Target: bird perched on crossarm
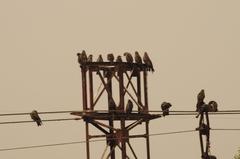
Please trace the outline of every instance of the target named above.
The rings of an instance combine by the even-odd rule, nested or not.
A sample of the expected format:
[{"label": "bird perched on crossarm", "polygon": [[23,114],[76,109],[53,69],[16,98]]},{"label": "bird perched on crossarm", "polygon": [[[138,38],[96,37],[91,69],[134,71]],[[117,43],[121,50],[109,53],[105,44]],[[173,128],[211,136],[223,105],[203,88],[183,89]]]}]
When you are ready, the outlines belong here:
[{"label": "bird perched on crossarm", "polygon": [[136,50],[135,53],[135,62],[139,64],[142,64],[142,59],[138,52]]},{"label": "bird perched on crossarm", "polygon": [[107,60],[110,62],[114,62],[114,55],[112,54],[108,54],[107,56]]},{"label": "bird perched on crossarm", "polygon": [[161,104],[161,108],[163,112],[163,116],[169,115],[169,110],[172,105],[170,104],[172,103],[164,102]]},{"label": "bird perched on crossarm", "polygon": [[204,102],[205,96],[205,92],[203,88],[198,94],[197,97],[196,111],[198,111],[199,113],[201,106],[202,106],[206,103]]},{"label": "bird perched on crossarm", "polygon": [[116,61],[117,62],[122,62],[122,60],[121,56],[117,56]]},{"label": "bird perched on crossarm", "polygon": [[153,72],[156,70],[154,70],[152,62],[150,58],[147,53],[148,52],[145,52],[143,58],[144,63],[148,66],[151,71]]},{"label": "bird perched on crossarm", "polygon": [[131,113],[133,108],[133,104],[131,100],[128,100],[126,107],[126,113],[130,114]]},{"label": "bird perched on crossarm", "polygon": [[87,59],[87,62],[93,62],[93,55],[90,54]]},{"label": "bird perched on crossarm", "polygon": [[97,60],[97,62],[103,62],[103,59],[101,54],[100,54]]},{"label": "bird perched on crossarm", "polygon": [[125,52],[124,55],[126,57],[126,61],[129,63],[133,63],[133,58],[131,54],[127,52]]},{"label": "bird perched on crossarm", "polygon": [[32,119],[32,120],[36,122],[38,126],[41,126],[42,125],[42,121],[38,114],[39,113],[35,110],[33,110],[30,114],[30,115]]}]

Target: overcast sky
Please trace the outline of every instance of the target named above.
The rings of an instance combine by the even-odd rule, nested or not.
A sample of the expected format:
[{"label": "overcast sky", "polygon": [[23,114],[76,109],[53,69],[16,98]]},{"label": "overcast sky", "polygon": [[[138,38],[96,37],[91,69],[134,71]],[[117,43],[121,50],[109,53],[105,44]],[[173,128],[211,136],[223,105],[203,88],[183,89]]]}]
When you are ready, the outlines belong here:
[{"label": "overcast sky", "polygon": [[[206,100],[217,100],[220,110],[239,109],[240,79],[239,71],[240,65],[240,19],[240,0],[203,0],[199,1],[193,0],[152,0],[148,1],[138,0],[123,0],[119,1],[107,0],[43,0],[39,1],[33,0],[0,0],[0,72],[1,76],[0,83],[0,113],[30,112],[34,109],[41,111],[70,110],[82,110],[80,69],[77,62],[76,53],[84,49],[89,53],[93,54],[95,59],[102,53],[105,58],[107,53],[121,54],[126,51],[133,52],[137,50],[142,54],[146,50],[152,59],[156,72],[149,75],[149,104],[151,110],[159,110],[162,101],[171,101],[174,110],[195,110],[196,96],[200,89],[206,89]],[[76,141],[81,141],[85,139],[84,123],[79,121],[44,123],[43,127],[37,127],[35,123],[8,125],[1,125],[0,149],[13,147]],[[170,159],[178,158],[195,159],[200,158],[199,136],[195,133],[151,137],[151,155],[153,159],[161,158]],[[29,159],[34,155],[34,159],[50,158],[54,159],[79,158],[85,158],[85,144],[0,152],[1,158],[8,159],[22,158]],[[240,132],[220,132],[212,132],[211,139],[211,153],[222,159],[231,159],[240,145]],[[191,130],[197,128],[198,120],[194,117],[174,117],[170,116],[151,122],[150,133],[157,133],[184,130]],[[240,115],[234,116],[211,116],[211,128],[239,128]],[[145,158],[145,146],[143,140],[133,140],[133,145],[139,158]],[[105,142],[92,144],[91,157],[98,159],[105,147]],[[21,120],[29,120],[30,116],[23,117],[0,117],[0,121]],[[42,118],[67,117],[71,115],[42,116]],[[139,128],[136,132],[142,132]]]}]

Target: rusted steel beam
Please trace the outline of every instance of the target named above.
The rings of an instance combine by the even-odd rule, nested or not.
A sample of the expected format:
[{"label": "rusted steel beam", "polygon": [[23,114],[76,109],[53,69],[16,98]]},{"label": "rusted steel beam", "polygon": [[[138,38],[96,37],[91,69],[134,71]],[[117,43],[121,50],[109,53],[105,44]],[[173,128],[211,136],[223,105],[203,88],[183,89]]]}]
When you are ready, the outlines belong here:
[{"label": "rusted steel beam", "polygon": [[139,159],[138,158],[134,150],[129,141],[127,143],[131,151],[134,156],[135,159]]},{"label": "rusted steel beam", "polygon": [[141,123],[145,120],[143,119],[141,119],[133,123],[126,127],[127,130],[129,131],[134,128],[140,124],[143,124]]},{"label": "rusted steel beam", "polygon": [[94,95],[93,88],[93,74],[91,69],[89,69],[89,97],[90,103],[89,101],[90,105],[90,110],[94,110],[94,103],[93,105],[94,101],[94,99],[93,95],[94,97],[93,93]]},{"label": "rusted steel beam", "polygon": [[149,132],[149,121],[146,121],[146,143],[147,155],[147,159],[150,159],[150,145]]},{"label": "rusted steel beam", "polygon": [[87,157],[86,155],[87,159],[90,159],[90,149],[89,138],[90,140],[89,135],[89,125],[86,121],[85,130],[86,128],[86,153]]},{"label": "rusted steel beam", "polygon": [[83,105],[83,109],[86,110],[88,109],[87,102],[87,83],[86,74],[87,70],[86,67],[82,67],[82,95]]},{"label": "rusted steel beam", "polygon": [[129,75],[125,72],[127,79],[128,79],[131,86],[136,96],[138,97],[138,94],[135,88],[135,87],[132,82],[132,79],[130,79]]}]

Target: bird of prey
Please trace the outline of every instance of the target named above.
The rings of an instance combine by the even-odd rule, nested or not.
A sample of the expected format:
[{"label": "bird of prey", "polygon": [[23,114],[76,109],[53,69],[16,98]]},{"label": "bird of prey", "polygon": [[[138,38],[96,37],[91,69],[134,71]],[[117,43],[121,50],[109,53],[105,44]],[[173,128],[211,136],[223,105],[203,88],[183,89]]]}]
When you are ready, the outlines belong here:
[{"label": "bird of prey", "polygon": [[139,64],[142,64],[142,59],[138,52],[136,50],[135,55],[135,62]]},{"label": "bird of prey", "polygon": [[87,58],[86,51],[84,49],[81,54],[82,62],[87,62]]},{"label": "bird of prey", "polygon": [[213,112],[217,112],[218,110],[218,106],[217,102],[213,101],[211,101],[208,103],[209,109],[208,107],[208,111]]},{"label": "bird of prey", "polygon": [[97,60],[97,62],[103,62],[103,59],[101,54],[100,54]]},{"label": "bird of prey", "polygon": [[117,62],[122,62],[122,60],[121,56],[117,56],[116,61]]},{"label": "bird of prey", "polygon": [[90,54],[88,57],[87,62],[93,62],[93,55]]},{"label": "bird of prey", "polygon": [[39,116],[37,111],[35,110],[33,110],[30,114],[30,115],[32,119],[32,120],[36,122],[38,126],[41,126],[42,124],[41,118]]},{"label": "bird of prey", "polygon": [[170,104],[172,103],[164,102],[161,104],[161,108],[163,112],[163,116],[169,115],[169,110],[172,105]]},{"label": "bird of prey", "polygon": [[126,107],[126,113],[130,114],[131,113],[133,108],[133,104],[131,100],[128,100]]},{"label": "bird of prey", "polygon": [[201,106],[205,104],[204,100],[205,98],[205,92],[203,88],[198,94],[197,96],[197,100],[196,111],[198,111],[199,113]]},{"label": "bird of prey", "polygon": [[107,56],[107,60],[110,62],[114,62],[114,55],[112,54],[108,54]]},{"label": "bird of prey", "polygon": [[133,63],[133,58],[131,54],[127,52],[126,53],[125,51],[124,56],[126,56],[126,61],[129,63]]},{"label": "bird of prey", "polygon": [[154,70],[152,62],[147,53],[148,52],[145,52],[143,58],[144,63],[149,67],[152,72],[156,71]]},{"label": "bird of prey", "polygon": [[83,60],[82,59],[82,54],[81,53],[77,53],[78,59],[78,63],[81,64],[82,64]]}]

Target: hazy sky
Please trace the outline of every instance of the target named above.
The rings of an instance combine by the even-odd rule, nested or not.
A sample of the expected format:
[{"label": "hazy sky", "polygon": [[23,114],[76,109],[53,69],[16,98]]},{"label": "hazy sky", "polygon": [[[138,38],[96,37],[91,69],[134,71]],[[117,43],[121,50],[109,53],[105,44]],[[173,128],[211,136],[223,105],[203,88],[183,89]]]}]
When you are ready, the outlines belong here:
[{"label": "hazy sky", "polygon": [[[240,0],[203,0],[199,1],[193,0],[152,0],[148,1],[138,0],[123,0],[119,1],[107,0],[87,0],[0,0],[0,72],[1,76],[0,83],[0,113],[29,112],[35,109],[39,111],[72,110],[81,110],[81,75],[76,59],[76,53],[84,49],[88,52],[94,54],[95,59],[101,52],[104,56],[112,51],[116,56],[126,51],[133,52],[137,49],[141,54],[146,50],[152,59],[156,70],[155,74],[149,74],[149,101],[150,109],[158,110],[162,101],[169,101],[174,105],[173,110],[195,110],[196,96],[200,89],[204,88],[206,92],[206,100],[216,100],[219,104],[219,110],[234,109],[239,109],[240,53],[240,17]],[[45,123],[39,129],[35,123],[12,125],[1,125],[0,148],[67,142],[84,140],[85,134],[83,121],[67,121],[69,122]],[[178,158],[195,159],[200,158],[200,151],[198,133],[151,137],[151,154],[153,159],[161,158],[170,159]],[[29,159],[34,155],[34,159],[50,158],[54,159],[79,158],[85,158],[85,144],[75,145],[0,152],[1,158],[8,159],[22,158]],[[211,134],[212,153],[221,159],[231,159],[240,145],[240,132],[226,132],[218,131]],[[193,129],[197,127],[198,120],[194,117],[169,117],[151,122],[150,133],[155,133]],[[240,128],[239,124],[240,118],[239,116],[223,116],[211,117],[211,128]],[[145,158],[145,146],[143,140],[134,140],[133,146],[137,151],[138,158]],[[92,158],[100,158],[105,142],[92,144]],[[0,121],[19,120],[27,120],[31,117],[5,118],[1,117]],[[70,115],[57,115],[48,117],[70,117]]]}]

